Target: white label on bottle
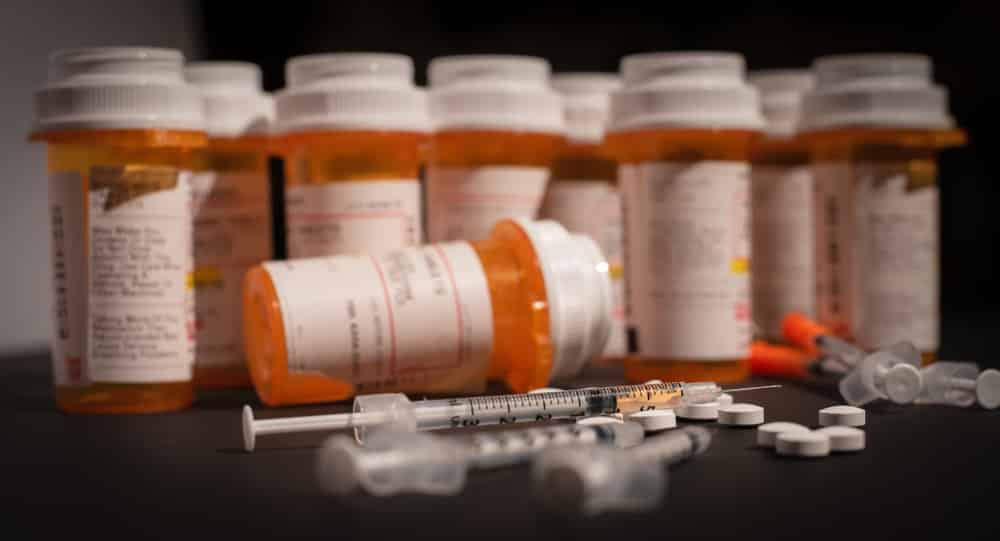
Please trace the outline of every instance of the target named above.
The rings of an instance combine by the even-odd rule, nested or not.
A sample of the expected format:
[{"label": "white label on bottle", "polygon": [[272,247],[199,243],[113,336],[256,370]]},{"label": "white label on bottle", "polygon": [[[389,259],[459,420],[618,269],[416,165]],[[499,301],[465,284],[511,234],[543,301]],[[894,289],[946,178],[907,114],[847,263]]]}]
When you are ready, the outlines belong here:
[{"label": "white label on bottle", "polygon": [[431,242],[459,240],[476,240],[486,238],[496,223],[502,219],[516,217],[533,219],[537,216],[544,194],[550,170],[543,167],[511,166],[484,166],[470,168],[448,167],[428,167],[427,175],[428,237]]},{"label": "white label on bottle", "polygon": [[85,226],[83,184],[80,174],[76,172],[51,173],[49,180],[50,210],[52,241],[52,271],[54,298],[54,316],[52,354],[54,384],[61,386],[86,385],[87,372],[84,363],[86,320],[86,265],[83,236]]},{"label": "white label on bottle", "polygon": [[723,360],[747,357],[751,335],[749,260],[749,165],[741,162],[707,161],[694,163],[655,162],[638,164],[635,169],[628,205],[630,216],[627,248],[630,266],[636,266],[630,297],[636,302],[631,314],[638,320],[638,354],[645,357],[697,360]]},{"label": "white label on bottle", "polygon": [[558,221],[570,231],[589,236],[598,244],[609,264],[613,299],[612,328],[608,343],[604,352],[604,356],[622,356],[626,351],[623,266],[622,203],[618,189],[614,184],[598,179],[594,180],[561,180],[552,182],[549,186],[540,213],[540,218]]},{"label": "white label on bottle", "polygon": [[753,315],[759,329],[768,339],[781,339],[781,321],[789,312],[798,312],[814,318],[816,288],[815,284],[813,202],[813,181],[810,166],[781,166],[753,165],[752,179]]},{"label": "white label on bottle", "polygon": [[269,182],[266,175],[259,172],[198,172],[191,177],[194,205],[194,245],[195,271],[194,275],[197,340],[195,363],[201,367],[243,366],[242,321],[242,283],[246,272],[250,267],[272,258]]},{"label": "white label on bottle", "polygon": [[317,372],[355,384],[360,390],[458,388],[485,381],[493,343],[493,317],[487,281],[478,257],[468,243],[451,243],[399,249],[376,255],[345,255],[322,258],[265,263],[279,297],[287,343],[289,372]]},{"label": "white label on bottle", "polygon": [[313,257],[349,253],[374,252],[419,244],[421,240],[421,198],[419,181],[415,179],[337,182],[289,186],[286,190],[286,212],[288,253],[291,258]]},{"label": "white label on bottle", "polygon": [[820,270],[837,286],[821,289],[826,305],[839,309],[828,313],[837,316],[836,322],[864,348],[877,348],[909,340],[922,351],[935,351],[939,344],[938,215],[938,190],[933,179],[912,179],[904,162],[863,162],[858,163],[824,164],[823,177],[828,198],[837,202],[827,208],[837,214],[824,222],[822,236],[840,239],[840,243],[821,261]]},{"label": "white label on bottle", "polygon": [[190,173],[163,167],[125,166],[91,168],[89,199],[89,245],[90,253],[87,351],[87,365],[91,381],[130,383],[190,381],[194,354],[193,295],[189,280],[193,266]]}]

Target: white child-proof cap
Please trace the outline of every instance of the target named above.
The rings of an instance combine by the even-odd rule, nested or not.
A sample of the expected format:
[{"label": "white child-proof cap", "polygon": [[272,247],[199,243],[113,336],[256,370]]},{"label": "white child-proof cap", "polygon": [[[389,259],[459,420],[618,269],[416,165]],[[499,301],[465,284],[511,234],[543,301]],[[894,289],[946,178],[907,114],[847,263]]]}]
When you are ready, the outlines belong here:
[{"label": "white child-proof cap", "polygon": [[538,256],[544,279],[549,312],[550,330],[554,345],[552,369],[550,380],[566,379],[575,375],[591,360],[602,352],[610,335],[612,314],[612,304],[608,262],[594,241],[586,236],[568,233],[559,223],[550,220],[532,221],[524,219],[514,220],[526,232]]},{"label": "white child-proof cap", "polygon": [[769,135],[783,137],[793,135],[798,129],[803,95],[815,87],[815,78],[809,70],[781,69],[779,70],[766,70],[751,72],[748,76],[748,82],[759,90],[762,111],[767,123],[766,131]]},{"label": "white child-proof cap", "polygon": [[382,53],[330,53],[302,56],[291,59],[286,65],[287,87],[276,94],[276,131],[283,133],[314,130],[364,130],[425,132],[430,130],[426,93],[413,84],[413,61],[405,55]]},{"label": "white child-proof cap", "polygon": [[261,71],[257,65],[246,62],[224,61],[205,61],[186,64],[184,72],[187,80],[198,87],[202,94],[206,126],[206,130],[210,136],[221,137],[235,137],[251,134],[266,134],[274,116],[274,106],[272,98],[261,90]]},{"label": "white child-proof cap", "polygon": [[927,56],[912,54],[859,54],[822,57],[814,61],[813,68],[817,81],[815,90],[807,94],[803,101],[802,120],[803,129],[816,130],[850,126],[944,129],[954,126],[954,122],[948,111],[948,98],[946,88],[933,84],[931,59]]},{"label": "white child-proof cap", "polygon": [[429,65],[430,111],[436,130],[469,129],[521,131],[562,134],[564,127],[560,96],[549,87],[550,66],[545,59],[527,56],[501,55],[461,55],[434,58]]},{"label": "white child-proof cap", "polygon": [[50,56],[48,81],[35,95],[36,117],[35,131],[40,132],[85,129],[139,129],[204,130],[204,121],[201,97],[197,88],[185,82],[182,71],[183,55],[177,50],[143,47],[100,47],[56,51]]},{"label": "white child-proof cap", "polygon": [[551,86],[563,96],[563,112],[567,136],[574,141],[595,143],[602,140],[608,122],[611,93],[621,88],[621,80],[616,74],[580,72],[576,73],[563,73],[552,75]]},{"label": "white child-proof cap", "polygon": [[611,131],[615,131],[659,127],[760,130],[764,124],[760,111],[758,92],[744,81],[745,64],[742,56],[734,53],[712,52],[680,52],[676,53],[648,53],[626,56],[620,65],[625,88],[611,96]]}]

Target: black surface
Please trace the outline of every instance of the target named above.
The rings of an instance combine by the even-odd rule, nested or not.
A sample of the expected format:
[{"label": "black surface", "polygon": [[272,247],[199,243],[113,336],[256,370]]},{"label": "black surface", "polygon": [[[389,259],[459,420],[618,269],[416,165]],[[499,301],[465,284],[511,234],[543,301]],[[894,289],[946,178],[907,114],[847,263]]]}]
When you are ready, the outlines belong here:
[{"label": "black surface", "polygon": [[[523,539],[581,538],[606,540],[717,537],[868,539],[952,539],[959,530],[972,529],[961,538],[998,538],[992,517],[983,513],[995,508],[1000,480],[1000,410],[880,406],[869,408],[866,452],[814,460],[780,458],[754,446],[755,430],[720,427],[713,423],[714,443],[703,456],[672,471],[669,495],[655,513],[605,515],[595,519],[568,520],[543,513],[531,496],[528,467],[474,473],[461,497],[410,496],[381,499],[361,496],[347,503],[321,494],[314,478],[314,460],[321,435],[261,437],[254,455],[242,452],[239,406],[254,399],[249,392],[210,393],[193,409],[181,413],[137,416],[71,416],[58,413],[53,406],[46,355],[0,360],[2,445],[4,538],[15,539],[87,534],[85,539],[120,538],[154,539],[293,537],[352,539],[424,538],[463,539],[505,537]],[[791,384],[778,391],[749,392],[741,398],[765,406],[767,419],[815,424],[818,409],[837,402],[830,396]],[[257,411],[259,417],[338,411],[349,409],[344,405]],[[614,372],[581,378],[580,385],[615,382]]]}]

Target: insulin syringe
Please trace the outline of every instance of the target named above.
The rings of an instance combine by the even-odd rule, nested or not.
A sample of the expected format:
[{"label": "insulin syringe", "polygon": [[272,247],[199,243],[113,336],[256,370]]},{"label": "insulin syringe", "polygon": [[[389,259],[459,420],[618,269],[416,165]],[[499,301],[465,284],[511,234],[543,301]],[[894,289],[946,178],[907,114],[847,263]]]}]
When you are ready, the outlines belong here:
[{"label": "insulin syringe", "polygon": [[353,429],[358,440],[363,442],[367,428],[391,423],[395,427],[412,431],[573,418],[614,413],[629,413],[645,410],[674,408],[685,403],[714,402],[720,394],[781,387],[774,385],[724,390],[713,382],[688,383],[653,383],[597,387],[551,392],[442,399],[412,402],[403,394],[374,394],[355,397],[353,413],[256,420],[249,406],[243,408],[243,430],[245,450],[253,451],[257,435]]}]

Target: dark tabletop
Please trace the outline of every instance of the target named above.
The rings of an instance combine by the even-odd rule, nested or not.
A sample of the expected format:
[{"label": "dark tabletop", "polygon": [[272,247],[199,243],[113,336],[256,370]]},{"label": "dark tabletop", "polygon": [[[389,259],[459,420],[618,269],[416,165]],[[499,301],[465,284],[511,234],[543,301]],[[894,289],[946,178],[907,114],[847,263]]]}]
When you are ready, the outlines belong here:
[{"label": "dark tabletop", "polygon": [[[68,416],[55,411],[46,354],[0,360],[2,444],[4,533],[23,532],[33,538],[69,534],[94,539],[313,537],[347,539],[388,539],[391,534],[414,538],[620,539],[718,537],[874,539],[954,538],[959,530],[973,530],[962,538],[1000,538],[1000,531],[989,512],[997,510],[1000,476],[1000,412],[945,407],[876,405],[868,408],[867,451],[814,460],[781,458],[754,446],[755,430],[707,424],[715,436],[705,455],[671,470],[669,494],[655,513],[611,514],[591,519],[565,519],[542,511],[531,495],[528,466],[472,473],[465,491],[458,497],[407,496],[378,499],[364,495],[345,502],[321,493],[314,476],[314,462],[322,434],[262,437],[254,454],[242,452],[239,408],[245,401],[257,405],[250,391],[208,393],[193,409],[173,414],[118,416]],[[748,393],[739,399],[764,405],[768,421],[786,420],[815,426],[818,409],[838,402],[831,393],[790,384],[779,390]],[[254,410],[260,418],[348,410],[349,403],[329,406]],[[615,371],[587,374],[578,384],[617,383]]]}]

